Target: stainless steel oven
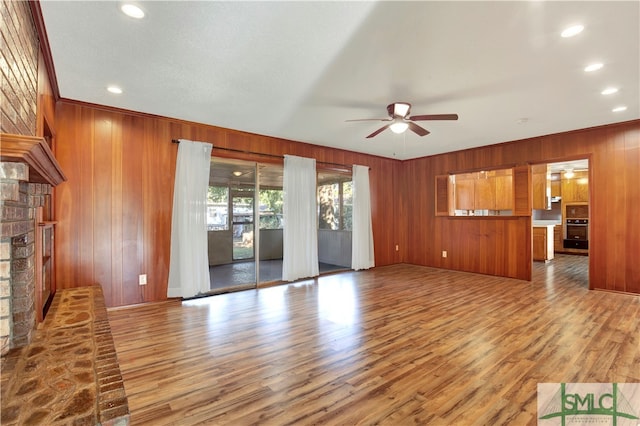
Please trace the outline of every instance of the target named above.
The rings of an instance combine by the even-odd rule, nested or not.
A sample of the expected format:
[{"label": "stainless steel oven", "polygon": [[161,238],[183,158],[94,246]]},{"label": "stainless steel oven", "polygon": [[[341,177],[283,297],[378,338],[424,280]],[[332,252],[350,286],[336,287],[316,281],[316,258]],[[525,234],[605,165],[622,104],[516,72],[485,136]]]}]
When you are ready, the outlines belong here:
[{"label": "stainless steel oven", "polygon": [[567,219],[566,221],[567,239],[571,240],[575,240],[588,241],[588,219]]},{"label": "stainless steel oven", "polygon": [[564,247],[569,248],[588,249],[589,232],[588,225],[588,219],[566,219],[566,238],[564,242]]}]

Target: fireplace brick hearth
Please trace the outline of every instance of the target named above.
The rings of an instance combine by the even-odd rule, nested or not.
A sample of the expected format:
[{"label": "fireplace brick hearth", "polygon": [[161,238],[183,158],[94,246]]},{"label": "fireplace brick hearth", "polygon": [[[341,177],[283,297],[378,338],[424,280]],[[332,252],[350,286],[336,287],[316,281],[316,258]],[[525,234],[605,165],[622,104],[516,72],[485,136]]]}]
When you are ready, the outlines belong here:
[{"label": "fireplace brick hearth", "polygon": [[0,381],[1,396],[0,425],[44,424],[49,425],[81,425],[124,426],[129,424],[129,413],[128,402],[112,336],[101,286],[93,286],[60,290],[55,295],[48,315],[35,331],[32,342],[24,347],[12,349],[2,359]]}]

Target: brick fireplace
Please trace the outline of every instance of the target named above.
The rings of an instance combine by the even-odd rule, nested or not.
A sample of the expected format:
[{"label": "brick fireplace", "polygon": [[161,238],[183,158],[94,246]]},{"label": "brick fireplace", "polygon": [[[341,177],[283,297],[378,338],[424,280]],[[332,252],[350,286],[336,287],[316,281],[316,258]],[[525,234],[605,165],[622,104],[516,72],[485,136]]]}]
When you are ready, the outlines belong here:
[{"label": "brick fireplace", "polygon": [[66,180],[44,139],[35,137],[2,134],[0,137],[2,145],[2,162],[0,162],[0,338],[1,354],[5,355],[10,349],[26,346],[31,342],[38,319],[42,319],[42,309],[46,300],[43,299],[42,238],[40,227],[39,209],[46,206],[53,186]]}]

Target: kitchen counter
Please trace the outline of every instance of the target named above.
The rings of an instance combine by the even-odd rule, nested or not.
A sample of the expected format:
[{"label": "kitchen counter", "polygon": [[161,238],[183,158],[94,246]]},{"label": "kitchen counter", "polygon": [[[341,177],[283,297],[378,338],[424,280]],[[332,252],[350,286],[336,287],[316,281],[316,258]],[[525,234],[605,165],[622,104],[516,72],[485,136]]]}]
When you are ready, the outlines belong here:
[{"label": "kitchen counter", "polygon": [[560,225],[562,224],[561,220],[533,220],[531,225],[535,227],[540,226],[551,226]]}]

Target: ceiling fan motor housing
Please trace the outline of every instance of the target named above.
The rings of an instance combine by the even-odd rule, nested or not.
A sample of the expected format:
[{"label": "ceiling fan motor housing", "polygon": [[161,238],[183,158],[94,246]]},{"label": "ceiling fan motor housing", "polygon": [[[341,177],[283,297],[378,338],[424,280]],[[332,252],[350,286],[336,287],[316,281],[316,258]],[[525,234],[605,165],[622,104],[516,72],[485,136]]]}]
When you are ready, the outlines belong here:
[{"label": "ceiling fan motor housing", "polygon": [[398,117],[405,118],[409,115],[411,106],[411,104],[404,102],[396,102],[388,105],[387,108],[388,115],[392,118]]}]

